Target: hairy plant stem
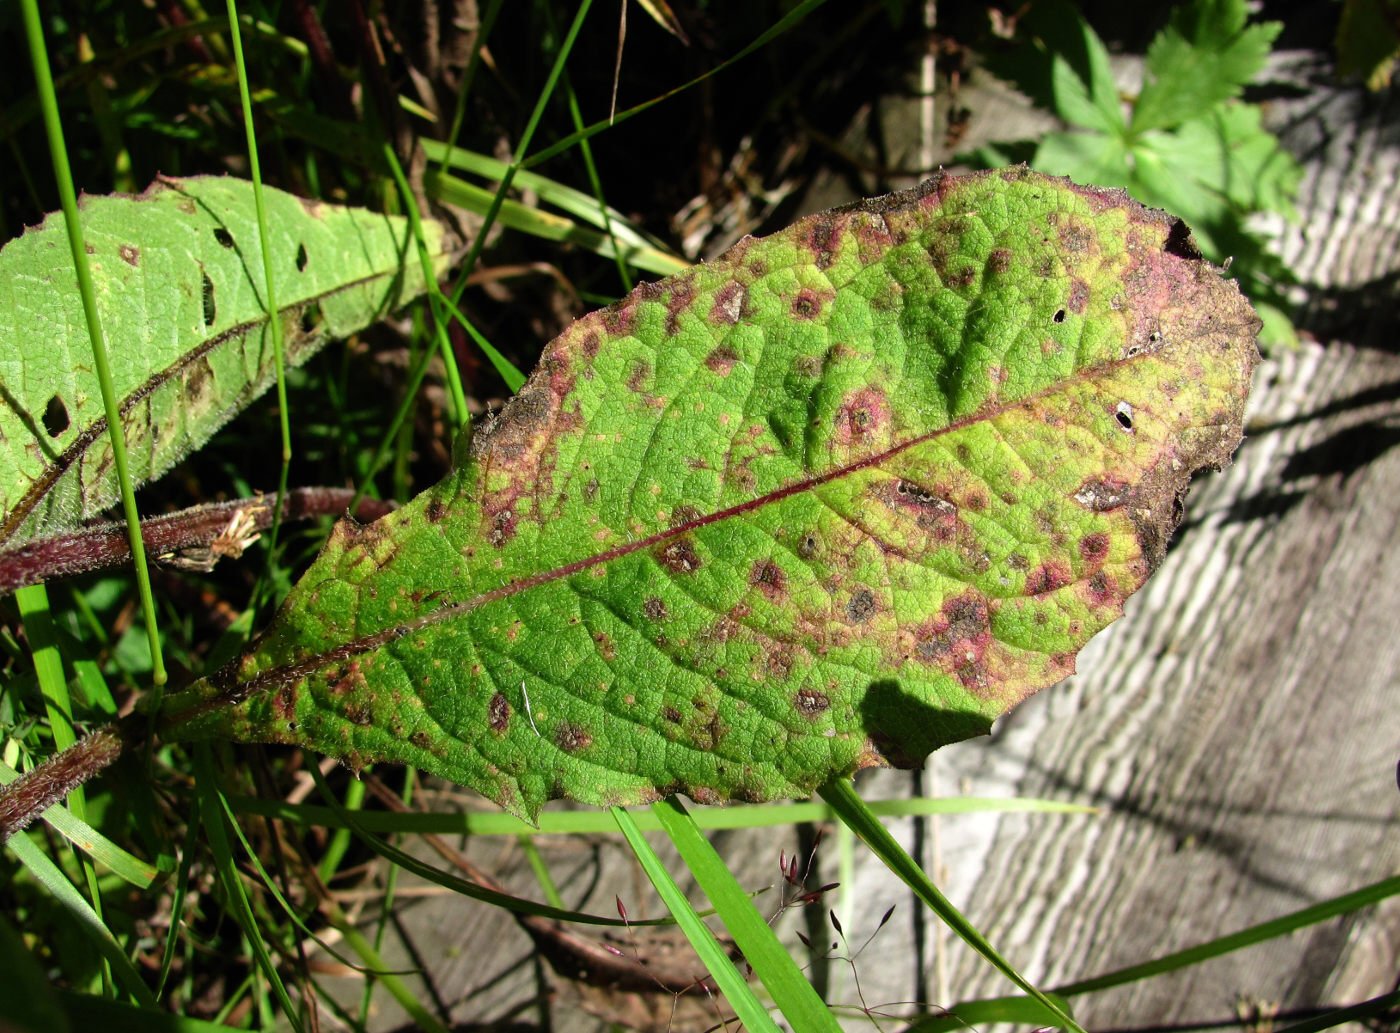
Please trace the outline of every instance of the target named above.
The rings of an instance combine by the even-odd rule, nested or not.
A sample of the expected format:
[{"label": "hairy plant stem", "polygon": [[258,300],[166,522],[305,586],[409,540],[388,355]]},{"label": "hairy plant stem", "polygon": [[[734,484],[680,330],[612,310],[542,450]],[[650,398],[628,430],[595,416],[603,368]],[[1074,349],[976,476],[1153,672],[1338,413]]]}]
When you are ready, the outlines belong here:
[{"label": "hairy plant stem", "polygon": [[23,830],[48,808],[64,799],[68,794],[94,777],[117,760],[127,744],[127,737],[116,723],[98,729],[68,748],[53,755],[0,790],[0,846],[16,833]]},{"label": "hairy plant stem", "polygon": [[[239,499],[194,507],[141,521],[141,530],[149,554],[161,560],[185,550],[210,549],[207,561],[238,554],[249,535],[266,529],[272,522],[273,497]],[[0,552],[0,596],[26,585],[123,564],[132,556],[125,523],[108,523],[30,542]],[[308,487],[289,490],[283,503],[282,520],[287,521],[345,513],[355,493],[343,488]],[[386,514],[392,506],[379,500],[363,499],[355,505],[355,517],[368,522]],[[245,533],[232,540],[226,535],[235,525]]]}]

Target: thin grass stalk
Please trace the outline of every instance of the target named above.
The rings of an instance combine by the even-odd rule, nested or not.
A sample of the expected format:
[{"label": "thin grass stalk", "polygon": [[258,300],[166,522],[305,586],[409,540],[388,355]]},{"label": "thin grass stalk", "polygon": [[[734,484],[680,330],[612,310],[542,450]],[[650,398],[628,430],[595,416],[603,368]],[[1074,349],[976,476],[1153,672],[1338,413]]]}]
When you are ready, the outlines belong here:
[{"label": "thin grass stalk", "polygon": [[630,814],[624,808],[612,807],[611,813],[642,868],[665,905],[694,948],[717,985],[749,1033],[777,1033],[778,1027],[725,952],[709,928],[704,923],[645,838]]},{"label": "thin grass stalk", "polygon": [[674,795],[654,805],[652,809],[685,863],[715,908],[749,964],[793,1029],[811,1033],[823,1030],[840,1033],[841,1027],[753,903],[751,898],[697,826],[681,802]]},{"label": "thin grass stalk", "polygon": [[479,258],[497,214],[510,188],[514,175],[524,159],[549,99],[552,95],[586,16],[592,5],[592,0],[581,0],[579,8],[561,45],[548,77],[514,152],[510,166],[506,169],[492,203],[483,218],[483,222],[462,266],[457,285],[451,296],[452,303],[457,304],[465,290],[470,276]]},{"label": "thin grass stalk", "polygon": [[[72,721],[72,705],[45,585],[37,584],[16,591],[16,599],[31,650],[36,675],[49,719],[55,753],[60,753],[75,744],[77,737]],[[89,901],[98,919],[103,921],[103,902],[95,868],[85,853],[74,844],[70,844],[85,881]],[[68,812],[79,822],[87,821],[86,800],[83,788],[80,783],[67,795]],[[101,979],[104,992],[109,995],[113,992],[113,979],[110,964],[104,956],[101,961]]]},{"label": "thin grass stalk", "polygon": [[22,0],[21,8],[56,184],[59,194],[102,398],[115,471],[117,476],[152,659],[152,679],[156,704],[167,680],[147,562],[135,500],[121,418],[92,278],[74,187],[37,0]]},{"label": "thin grass stalk", "polygon": [[568,136],[517,162],[521,168],[533,168],[579,143],[696,86],[753,53],[792,28],[826,2],[826,0],[805,0],[801,4],[786,14],[776,23],[735,54],[710,70],[657,96],[593,124]]},{"label": "thin grass stalk", "polygon": [[1100,991],[1198,964],[1206,960],[1272,939],[1373,904],[1400,893],[1400,874],[1356,890],[1192,947],[1177,951],[1149,961],[1057,987],[1053,992],[1066,997]]},{"label": "thin grass stalk", "polygon": [[445,375],[456,429],[460,430],[470,422],[464,388],[451,343],[447,333],[447,320],[440,303],[441,293],[435,269],[425,241],[421,217],[417,203],[392,146],[387,141],[381,149],[399,191],[409,220],[411,232],[422,268],[433,320],[433,329],[445,370]]},{"label": "thin grass stalk", "polygon": [[903,881],[951,929],[1013,983],[1058,1018],[1063,1028],[1076,1033],[1084,1033],[1081,1027],[1052,1000],[1020,974],[937,888],[922,869],[884,827],[877,817],[858,795],[849,779],[835,778],[823,785],[818,792],[835,810],[839,819],[861,838],[891,872]]},{"label": "thin grass stalk", "polygon": [[267,555],[269,564],[275,563],[284,501],[287,493],[290,463],[293,457],[285,369],[285,348],[282,322],[277,300],[270,235],[267,220],[256,135],[253,121],[252,104],[242,46],[240,25],[235,0],[226,0],[229,33],[232,42],[234,63],[237,71],[250,175],[252,182],[264,277],[264,294],[268,315],[268,330],[273,344],[281,446],[281,461],[272,524],[269,530]]}]

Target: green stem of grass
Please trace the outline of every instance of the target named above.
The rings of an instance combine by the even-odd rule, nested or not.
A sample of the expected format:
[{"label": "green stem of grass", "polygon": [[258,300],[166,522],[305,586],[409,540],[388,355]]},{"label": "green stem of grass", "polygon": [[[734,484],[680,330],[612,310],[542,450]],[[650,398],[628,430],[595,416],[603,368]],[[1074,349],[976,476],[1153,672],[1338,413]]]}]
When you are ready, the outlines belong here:
[{"label": "green stem of grass", "polygon": [[750,1033],[777,1033],[778,1027],[730,959],[709,928],[704,923],[645,838],[630,814],[624,808],[612,807],[611,813],[642,868],[666,907],[686,936],[738,1017]]},{"label": "green stem of grass", "polygon": [[152,658],[152,680],[156,690],[154,703],[158,706],[160,691],[167,679],[162,653],[157,620],[123,432],[123,424],[114,386],[73,183],[37,1],[22,0],[21,9],[57,187],[59,194],[102,398],[115,471],[118,481]]},{"label": "green stem of grass", "polygon": [[824,1030],[839,1033],[842,1028],[755,906],[749,894],[734,877],[728,866],[705,837],[680,801],[673,796],[654,805],[652,809],[688,867],[724,922],[747,961],[793,1029],[813,1033]]},{"label": "green stem of grass", "polygon": [[445,370],[445,379],[448,387],[455,429],[459,430],[467,425],[469,418],[464,388],[447,331],[447,320],[441,304],[441,292],[433,262],[428,250],[423,230],[421,217],[416,200],[392,146],[387,141],[381,150],[397,186],[409,220],[411,232],[421,265],[432,314],[434,332]]},{"label": "green stem of grass", "polygon": [[548,77],[515,150],[511,164],[505,171],[491,206],[483,218],[483,222],[463,263],[457,284],[451,296],[453,303],[458,303],[467,285],[469,277],[479,258],[497,214],[509,190],[514,176],[524,159],[549,100],[554,91],[579,32],[592,5],[592,0],[582,0],[560,47]]},{"label": "green stem of grass", "polygon": [[890,871],[898,877],[951,929],[1024,992],[1036,1000],[1058,1019],[1064,1029],[1077,1033],[1085,1033],[1055,1002],[1025,979],[947,899],[861,799],[848,779],[836,778],[827,782],[818,792],[840,818],[880,859]]},{"label": "green stem of grass", "polygon": [[283,504],[287,491],[292,450],[285,370],[284,330],[277,300],[270,232],[268,226],[250,92],[242,47],[240,25],[235,0],[226,0],[227,14],[242,107],[250,176],[252,183],[264,278],[264,295],[268,316],[268,329],[273,345],[281,443],[281,463],[267,555],[271,564],[276,556]]}]

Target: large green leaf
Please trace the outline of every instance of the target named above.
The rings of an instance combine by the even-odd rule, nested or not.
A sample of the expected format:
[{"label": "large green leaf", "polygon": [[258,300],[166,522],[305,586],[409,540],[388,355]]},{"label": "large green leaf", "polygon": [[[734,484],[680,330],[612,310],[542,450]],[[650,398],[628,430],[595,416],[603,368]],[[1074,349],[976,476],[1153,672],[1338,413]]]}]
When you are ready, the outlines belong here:
[{"label": "large green leaf", "polygon": [[[87,197],[82,203],[83,223],[134,476],[140,482],[155,478],[204,441],[276,379],[263,291],[263,265],[251,183],[227,177],[161,179],[140,196]],[[14,545],[41,534],[74,526],[112,504],[118,492],[104,413],[62,217],[57,213],[0,250],[0,542]],[[301,199],[274,189],[266,191],[276,293],[286,334],[288,364],[300,363],[328,339],[356,331],[423,290],[423,274],[404,219]],[[425,228],[431,253],[445,267],[443,230],[430,222]]]},{"label": "large green leaf", "polygon": [[578,321],[550,345],[523,391],[462,450],[454,473],[401,510],[367,527],[344,521],[249,656],[167,703],[166,735],[301,743],[358,765],[377,760],[405,761],[476,788],[514,812],[532,816],[548,797],[630,804],[680,790],[701,801],[802,796],[833,775],[876,764],[916,764],[936,746],[984,732],[1010,705],[1073,672],[1076,650],[1113,619],[1162,557],[1192,471],[1225,462],[1239,441],[1259,322],[1236,288],[1197,258],[1182,223],[1111,192],[1015,169],[960,178],[941,176],[916,191],[810,217],[767,239],[746,239],[718,261],[635,291],[620,303]]}]

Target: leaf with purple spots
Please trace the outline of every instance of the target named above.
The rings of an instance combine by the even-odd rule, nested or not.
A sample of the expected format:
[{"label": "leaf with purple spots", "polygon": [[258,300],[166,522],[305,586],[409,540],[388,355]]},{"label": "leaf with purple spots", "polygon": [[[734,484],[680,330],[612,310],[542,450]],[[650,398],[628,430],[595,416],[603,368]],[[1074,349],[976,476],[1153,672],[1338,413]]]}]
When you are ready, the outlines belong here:
[{"label": "leaf with purple spots", "polygon": [[766,239],[745,239],[720,260],[651,285],[574,324],[546,348],[537,371],[500,416],[482,426],[455,472],[401,510],[367,527],[344,521],[251,653],[166,704],[166,735],[296,743],[359,764],[407,762],[472,787],[514,812],[532,817],[550,797],[626,805],[681,791],[702,802],[805,796],[824,781],[871,765],[917,765],[935,747],[978,734],[1023,697],[1072,673],[1076,654],[1160,563],[1193,471],[1226,463],[1239,441],[1259,322],[1236,288],[1198,257],[1183,224],[1126,197],[1017,169],[933,180],[917,190],[809,217]]}]

